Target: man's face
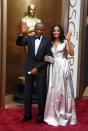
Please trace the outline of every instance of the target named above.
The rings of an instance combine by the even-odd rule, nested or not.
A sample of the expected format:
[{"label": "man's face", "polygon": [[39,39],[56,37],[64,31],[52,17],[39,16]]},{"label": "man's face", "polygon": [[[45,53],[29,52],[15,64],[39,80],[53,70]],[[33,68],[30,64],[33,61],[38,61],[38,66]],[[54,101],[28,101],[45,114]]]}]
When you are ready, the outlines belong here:
[{"label": "man's face", "polygon": [[34,17],[35,15],[36,10],[35,5],[30,5],[28,8],[28,15]]},{"label": "man's face", "polygon": [[44,29],[44,28],[43,24],[39,24],[39,22],[35,27],[35,35],[39,36],[43,35]]}]

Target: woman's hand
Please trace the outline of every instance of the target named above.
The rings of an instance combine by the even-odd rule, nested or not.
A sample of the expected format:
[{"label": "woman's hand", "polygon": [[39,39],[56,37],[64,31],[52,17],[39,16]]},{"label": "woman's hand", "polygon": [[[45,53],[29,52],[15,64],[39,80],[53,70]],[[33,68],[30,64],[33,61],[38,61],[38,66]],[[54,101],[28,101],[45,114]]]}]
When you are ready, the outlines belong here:
[{"label": "woman's hand", "polygon": [[45,55],[44,58],[45,62],[46,60],[48,56],[49,55]]},{"label": "woman's hand", "polygon": [[70,41],[72,34],[71,32],[68,32],[65,37],[67,41]]},{"label": "woman's hand", "polygon": [[51,63],[54,63],[54,58],[51,56],[45,55],[44,60]]}]

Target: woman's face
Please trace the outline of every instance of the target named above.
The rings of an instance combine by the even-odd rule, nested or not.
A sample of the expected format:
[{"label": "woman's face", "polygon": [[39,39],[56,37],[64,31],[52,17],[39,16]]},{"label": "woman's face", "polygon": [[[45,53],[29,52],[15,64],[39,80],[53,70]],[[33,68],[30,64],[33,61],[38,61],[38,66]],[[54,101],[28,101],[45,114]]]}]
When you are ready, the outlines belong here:
[{"label": "woman's face", "polygon": [[54,39],[55,38],[59,38],[60,34],[60,28],[57,26],[55,26],[53,30]]}]

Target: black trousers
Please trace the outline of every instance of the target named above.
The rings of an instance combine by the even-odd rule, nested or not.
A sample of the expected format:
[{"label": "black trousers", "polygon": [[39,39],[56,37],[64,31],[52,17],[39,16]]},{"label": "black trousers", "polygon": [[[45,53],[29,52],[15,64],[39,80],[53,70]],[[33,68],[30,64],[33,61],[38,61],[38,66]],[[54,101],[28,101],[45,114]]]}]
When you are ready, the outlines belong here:
[{"label": "black trousers", "polygon": [[35,89],[37,93],[38,107],[38,116],[42,116],[43,118],[44,114],[45,105],[46,97],[46,92],[47,94],[46,85],[46,76],[39,75],[41,76],[38,75],[34,76],[30,75],[26,75],[28,76],[25,76],[25,81],[24,96],[24,112],[25,114],[23,115],[28,116],[32,116],[32,95],[34,87],[33,89],[34,82],[35,84]]}]

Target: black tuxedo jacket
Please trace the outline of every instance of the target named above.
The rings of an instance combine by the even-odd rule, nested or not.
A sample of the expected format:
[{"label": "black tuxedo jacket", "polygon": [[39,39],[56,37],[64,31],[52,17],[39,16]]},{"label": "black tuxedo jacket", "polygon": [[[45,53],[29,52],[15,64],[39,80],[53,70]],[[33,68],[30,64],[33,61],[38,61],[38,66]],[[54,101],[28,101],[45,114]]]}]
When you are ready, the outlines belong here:
[{"label": "black tuxedo jacket", "polygon": [[51,42],[47,37],[43,36],[41,40],[41,42],[38,49],[36,56],[35,55],[35,36],[28,36],[26,37],[22,36],[18,36],[17,41],[16,39],[16,44],[20,46],[22,46],[27,45],[28,47],[28,53],[27,55],[26,64],[25,64],[23,72],[25,75],[29,73],[27,72],[32,70],[30,69],[33,69],[35,66],[38,70],[38,73],[36,74],[46,74],[46,71],[47,67],[46,69],[47,65],[47,62],[44,61],[44,56],[47,55],[51,55],[51,50],[50,52],[51,48]]}]

